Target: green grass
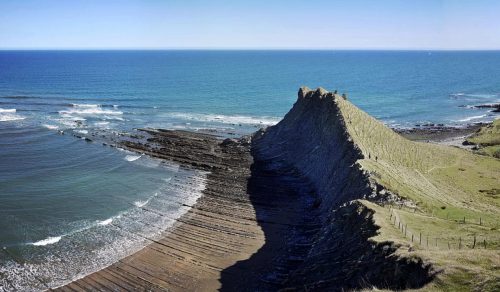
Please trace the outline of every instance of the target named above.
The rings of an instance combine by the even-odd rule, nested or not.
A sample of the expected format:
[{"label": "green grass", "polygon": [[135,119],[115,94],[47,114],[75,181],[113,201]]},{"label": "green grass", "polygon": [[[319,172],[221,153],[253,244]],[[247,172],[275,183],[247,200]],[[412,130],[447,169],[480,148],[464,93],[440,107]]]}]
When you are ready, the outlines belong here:
[{"label": "green grass", "polygon": [[483,146],[491,146],[500,145],[500,119],[497,119],[488,125],[483,127],[476,133],[467,138],[467,141],[471,143]]},{"label": "green grass", "polygon": [[500,145],[496,145],[494,146],[490,146],[484,147],[478,150],[478,153],[484,155],[491,156],[500,159]]},{"label": "green grass", "polygon": [[[435,264],[438,269],[443,269],[436,282],[425,288],[430,290],[469,291],[479,287],[489,290],[496,280],[500,279],[500,245],[500,160],[485,156],[478,155],[466,150],[448,146],[410,141],[402,137],[346,100],[338,97],[336,99],[350,136],[363,153],[365,158],[359,161],[362,168],[370,173],[372,179],[397,195],[408,200],[415,208],[391,209],[364,202],[368,206],[376,212],[375,220],[377,225],[381,226],[380,233],[374,240],[390,240],[413,249],[415,253]],[[500,119],[490,127],[483,129],[470,139],[482,145],[499,141]],[[408,227],[406,236],[393,222],[395,217]],[[415,243],[420,234],[425,237],[425,244]],[[482,247],[483,241],[487,240],[487,250]],[[472,249],[474,235],[476,239],[476,247]],[[427,247],[427,236],[432,241]],[[458,249],[460,239],[463,247]],[[436,237],[439,245],[434,246]],[[402,248],[401,253],[409,253]],[[414,239],[411,243],[411,233]]]}]

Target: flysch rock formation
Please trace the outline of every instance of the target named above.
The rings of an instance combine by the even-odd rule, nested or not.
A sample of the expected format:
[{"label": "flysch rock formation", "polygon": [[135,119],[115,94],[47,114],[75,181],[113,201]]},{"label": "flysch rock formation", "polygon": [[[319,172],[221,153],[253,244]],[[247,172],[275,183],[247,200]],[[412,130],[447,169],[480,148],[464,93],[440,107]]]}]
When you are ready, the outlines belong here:
[{"label": "flysch rock formation", "polygon": [[[222,140],[210,135],[180,131],[144,130],[148,137],[147,141],[122,141],[121,146],[133,151],[176,162],[185,167],[208,171],[204,194],[173,227],[166,231],[162,239],[153,241],[143,249],[102,270],[55,289],[59,291],[118,291],[122,290],[181,291],[211,291],[219,289],[225,291],[338,291],[369,288],[392,289],[420,288],[433,279],[435,272],[431,265],[416,257],[408,258],[396,253],[398,246],[391,242],[376,242],[370,239],[377,234],[379,228],[373,220],[373,211],[357,199],[364,199],[380,204],[395,201],[402,204],[410,204],[384,188],[364,166],[368,157],[374,161],[385,158],[376,148],[372,154],[369,145],[360,143],[358,129],[349,124],[355,120],[345,108],[353,106],[341,96],[319,89],[300,88],[297,102],[281,122],[274,126],[259,131],[250,137]],[[390,137],[401,139],[398,135],[387,129]]]},{"label": "flysch rock formation", "polygon": [[[297,290],[338,290],[368,288],[372,287],[394,289],[419,288],[431,280],[435,274],[431,266],[416,257],[410,260],[394,255],[396,246],[389,242],[376,243],[368,239],[377,234],[377,228],[372,219],[373,211],[356,200],[365,199],[381,204],[396,202],[400,204],[409,203],[382,187],[360,163],[366,156],[378,160],[377,153],[367,154],[366,147],[352,132],[349,112],[342,111],[349,103],[344,96],[332,93],[320,88],[314,90],[304,87],[299,90],[297,101],[281,122],[275,126],[260,130],[254,135],[252,153],[256,160],[264,161],[268,167],[279,169],[283,163],[291,167],[311,182],[316,193],[315,206],[318,210],[316,219],[321,227],[310,240],[312,244],[303,260],[284,282],[282,288]],[[394,136],[395,142],[401,138],[390,130],[386,129],[389,137]],[[381,127],[386,128],[371,117],[363,122],[379,123]]]}]

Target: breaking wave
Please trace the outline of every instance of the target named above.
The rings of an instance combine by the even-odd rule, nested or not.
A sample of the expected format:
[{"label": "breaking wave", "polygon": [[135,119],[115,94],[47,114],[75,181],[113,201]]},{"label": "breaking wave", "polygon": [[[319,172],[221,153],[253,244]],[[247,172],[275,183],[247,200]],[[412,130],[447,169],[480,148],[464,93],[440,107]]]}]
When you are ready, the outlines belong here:
[{"label": "breaking wave", "polygon": [[0,122],[13,121],[19,120],[23,120],[26,118],[22,116],[21,116],[16,113],[16,109],[6,109],[0,108]]},{"label": "breaking wave", "polygon": [[46,124],[45,124],[41,125],[47,129],[52,130],[56,130],[60,127],[59,126]]},{"label": "breaking wave", "polygon": [[267,125],[265,126],[273,125],[279,122],[281,118],[275,117],[269,117],[234,115],[227,115],[207,114],[185,113],[169,113],[168,116],[175,118],[186,120],[191,120],[203,122],[215,122],[227,124],[236,124],[259,125]]},{"label": "breaking wave", "polygon": [[142,157],[142,155],[126,155],[124,159],[127,161],[131,162],[136,160]]},{"label": "breaking wave", "polygon": [[488,115],[484,114],[486,115],[473,116],[458,120],[456,121],[461,122],[467,122],[469,121],[481,119],[487,117]]},{"label": "breaking wave", "polygon": [[34,246],[44,246],[56,243],[60,241],[62,237],[63,236],[58,236],[54,237],[49,237],[45,239],[36,242],[30,243],[30,244]]}]

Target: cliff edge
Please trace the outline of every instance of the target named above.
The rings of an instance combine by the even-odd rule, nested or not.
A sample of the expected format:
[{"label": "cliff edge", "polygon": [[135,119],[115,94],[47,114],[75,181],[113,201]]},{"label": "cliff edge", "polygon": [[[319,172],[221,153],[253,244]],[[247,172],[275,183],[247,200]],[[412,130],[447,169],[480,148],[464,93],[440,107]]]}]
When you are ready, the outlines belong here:
[{"label": "cliff edge", "polygon": [[498,228],[500,205],[500,162],[496,159],[475,155],[465,150],[436,144],[414,142],[404,138],[355,106],[343,96],[319,88],[315,90],[304,87],[299,90],[297,102],[280,123],[256,133],[253,138],[252,153],[256,161],[264,161],[270,168],[279,169],[285,165],[292,167],[312,184],[317,194],[315,205],[322,228],[315,233],[312,246],[299,266],[291,272],[283,287],[299,289],[352,289],[373,287],[395,289],[413,288],[454,290],[459,289],[496,290],[498,286],[500,261],[498,251],[500,235]]}]

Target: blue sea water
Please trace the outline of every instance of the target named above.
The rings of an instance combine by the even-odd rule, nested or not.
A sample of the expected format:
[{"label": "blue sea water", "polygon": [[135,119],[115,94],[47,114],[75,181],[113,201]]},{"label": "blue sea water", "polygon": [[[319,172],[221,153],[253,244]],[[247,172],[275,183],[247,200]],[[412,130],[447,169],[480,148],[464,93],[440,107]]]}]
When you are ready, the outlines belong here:
[{"label": "blue sea water", "polygon": [[172,222],[144,210],[145,205],[175,217],[186,211],[182,203],[195,201],[200,192],[183,189],[183,183],[192,180],[203,186],[203,175],[143,156],[79,139],[97,131],[104,133],[133,132],[135,128],[151,127],[211,132],[227,136],[249,133],[260,127],[276,123],[289,109],[295,101],[298,88],[303,85],[347,92],[349,99],[361,108],[391,126],[402,127],[431,123],[459,126],[469,123],[491,120],[498,116],[486,109],[474,109],[474,105],[500,102],[500,52],[386,51],[0,51],[0,247],[0,287],[23,289],[37,289],[60,284],[74,277],[106,265],[146,244],[143,238],[159,235]]}]

